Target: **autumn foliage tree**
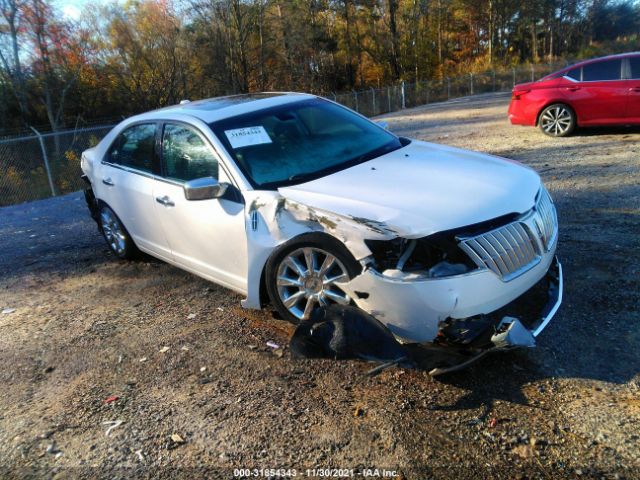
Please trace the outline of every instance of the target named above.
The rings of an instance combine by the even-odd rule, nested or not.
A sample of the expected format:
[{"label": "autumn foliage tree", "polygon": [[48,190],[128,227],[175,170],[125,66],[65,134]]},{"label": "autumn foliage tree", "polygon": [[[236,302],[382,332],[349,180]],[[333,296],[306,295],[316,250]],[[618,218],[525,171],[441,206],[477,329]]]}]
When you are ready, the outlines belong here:
[{"label": "autumn foliage tree", "polygon": [[460,74],[502,68],[525,62],[541,62],[636,49],[640,19],[640,7],[632,0],[413,0],[174,0],[138,0],[87,7],[81,21],[71,21],[54,8],[53,0],[0,0],[0,127],[7,131],[20,126],[47,124],[52,130],[96,118],[119,117],[177,102],[185,98],[198,98],[251,91],[278,90],[333,92],[387,85],[400,81],[422,81]]}]

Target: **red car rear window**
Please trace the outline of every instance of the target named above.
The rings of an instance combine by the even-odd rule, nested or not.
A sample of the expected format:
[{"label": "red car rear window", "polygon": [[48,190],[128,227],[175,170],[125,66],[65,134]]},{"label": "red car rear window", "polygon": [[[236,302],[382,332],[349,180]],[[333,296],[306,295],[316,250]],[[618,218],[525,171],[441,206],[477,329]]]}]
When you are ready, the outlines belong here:
[{"label": "red car rear window", "polygon": [[619,80],[621,77],[621,59],[616,59],[614,60],[610,60],[591,63],[583,66],[582,69],[582,81],[598,81]]},{"label": "red car rear window", "polygon": [[631,79],[640,79],[640,57],[630,57],[629,59],[630,65],[630,69]]}]

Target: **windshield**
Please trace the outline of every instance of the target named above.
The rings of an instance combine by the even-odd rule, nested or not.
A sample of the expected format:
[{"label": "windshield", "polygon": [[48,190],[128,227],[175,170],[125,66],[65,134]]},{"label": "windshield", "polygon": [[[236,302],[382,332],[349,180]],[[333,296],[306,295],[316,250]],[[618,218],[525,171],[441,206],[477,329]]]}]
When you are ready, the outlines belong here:
[{"label": "windshield", "polygon": [[363,162],[402,147],[398,138],[376,125],[345,108],[321,99],[312,99],[261,110],[215,122],[209,125],[255,189],[271,189],[312,180]]}]

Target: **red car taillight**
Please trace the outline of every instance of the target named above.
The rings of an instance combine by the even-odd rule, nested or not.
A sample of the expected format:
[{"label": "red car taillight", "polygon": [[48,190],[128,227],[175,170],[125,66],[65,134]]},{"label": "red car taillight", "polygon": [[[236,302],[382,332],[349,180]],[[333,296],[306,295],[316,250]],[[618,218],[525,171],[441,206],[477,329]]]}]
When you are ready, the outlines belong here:
[{"label": "red car taillight", "polygon": [[512,94],[512,100],[519,100],[521,96],[531,91],[529,90],[520,90],[518,91],[513,91]]}]

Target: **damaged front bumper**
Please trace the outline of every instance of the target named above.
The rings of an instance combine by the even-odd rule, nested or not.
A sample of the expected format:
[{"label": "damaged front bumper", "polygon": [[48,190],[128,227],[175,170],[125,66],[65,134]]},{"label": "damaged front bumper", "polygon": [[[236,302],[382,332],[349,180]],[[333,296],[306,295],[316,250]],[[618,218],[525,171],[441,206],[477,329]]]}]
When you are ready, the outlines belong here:
[{"label": "damaged front bumper", "polygon": [[[439,375],[462,369],[490,353],[514,348],[535,346],[537,336],[544,330],[556,313],[562,301],[563,291],[562,267],[555,254],[548,254],[535,268],[499,289],[490,280],[500,281],[492,273],[461,276],[455,278],[413,282],[395,282],[380,278],[378,287],[365,291],[353,290],[353,295],[364,304],[380,303],[381,295],[388,295],[389,306],[382,313],[374,310],[369,312],[388,327],[396,336],[403,340],[420,367],[429,370],[431,375]],[[474,308],[475,302],[481,302],[489,311],[465,316],[456,314]],[[434,321],[433,317],[442,314],[448,307],[452,313]],[[402,323],[393,322],[395,318],[403,319],[402,315],[407,315]],[[390,314],[397,315],[389,322]],[[393,299],[400,291],[401,297]],[[466,294],[463,303],[462,293]],[[376,287],[375,283],[367,286]],[[504,301],[506,295],[511,297]]]},{"label": "damaged front bumper", "polygon": [[[536,343],[536,338],[545,328],[554,316],[561,305],[563,293],[563,283],[562,266],[555,256],[546,276],[532,289],[531,295],[526,294],[512,303],[488,316],[492,327],[467,345],[458,345],[454,347],[458,356],[456,361],[431,369],[430,374],[435,376],[453,372],[465,368],[486,355],[493,352],[525,347],[534,347]],[[526,297],[540,295],[543,289],[546,289],[547,301],[542,309],[537,315],[531,311],[531,302],[536,300]],[[521,318],[509,315],[499,316],[508,311],[517,311],[523,309]]]},{"label": "damaged front bumper", "polygon": [[[556,260],[553,250],[541,257],[540,262],[523,274],[506,282],[488,269],[481,269],[455,276],[439,278],[413,279],[408,275],[404,278],[397,278],[386,276],[370,268],[341,287],[354,300],[358,307],[375,317],[389,328],[396,337],[405,342],[429,342],[435,340],[440,332],[442,322],[448,319],[466,319],[495,312],[520,297],[547,276]],[[538,312],[543,302],[533,306]]]}]

